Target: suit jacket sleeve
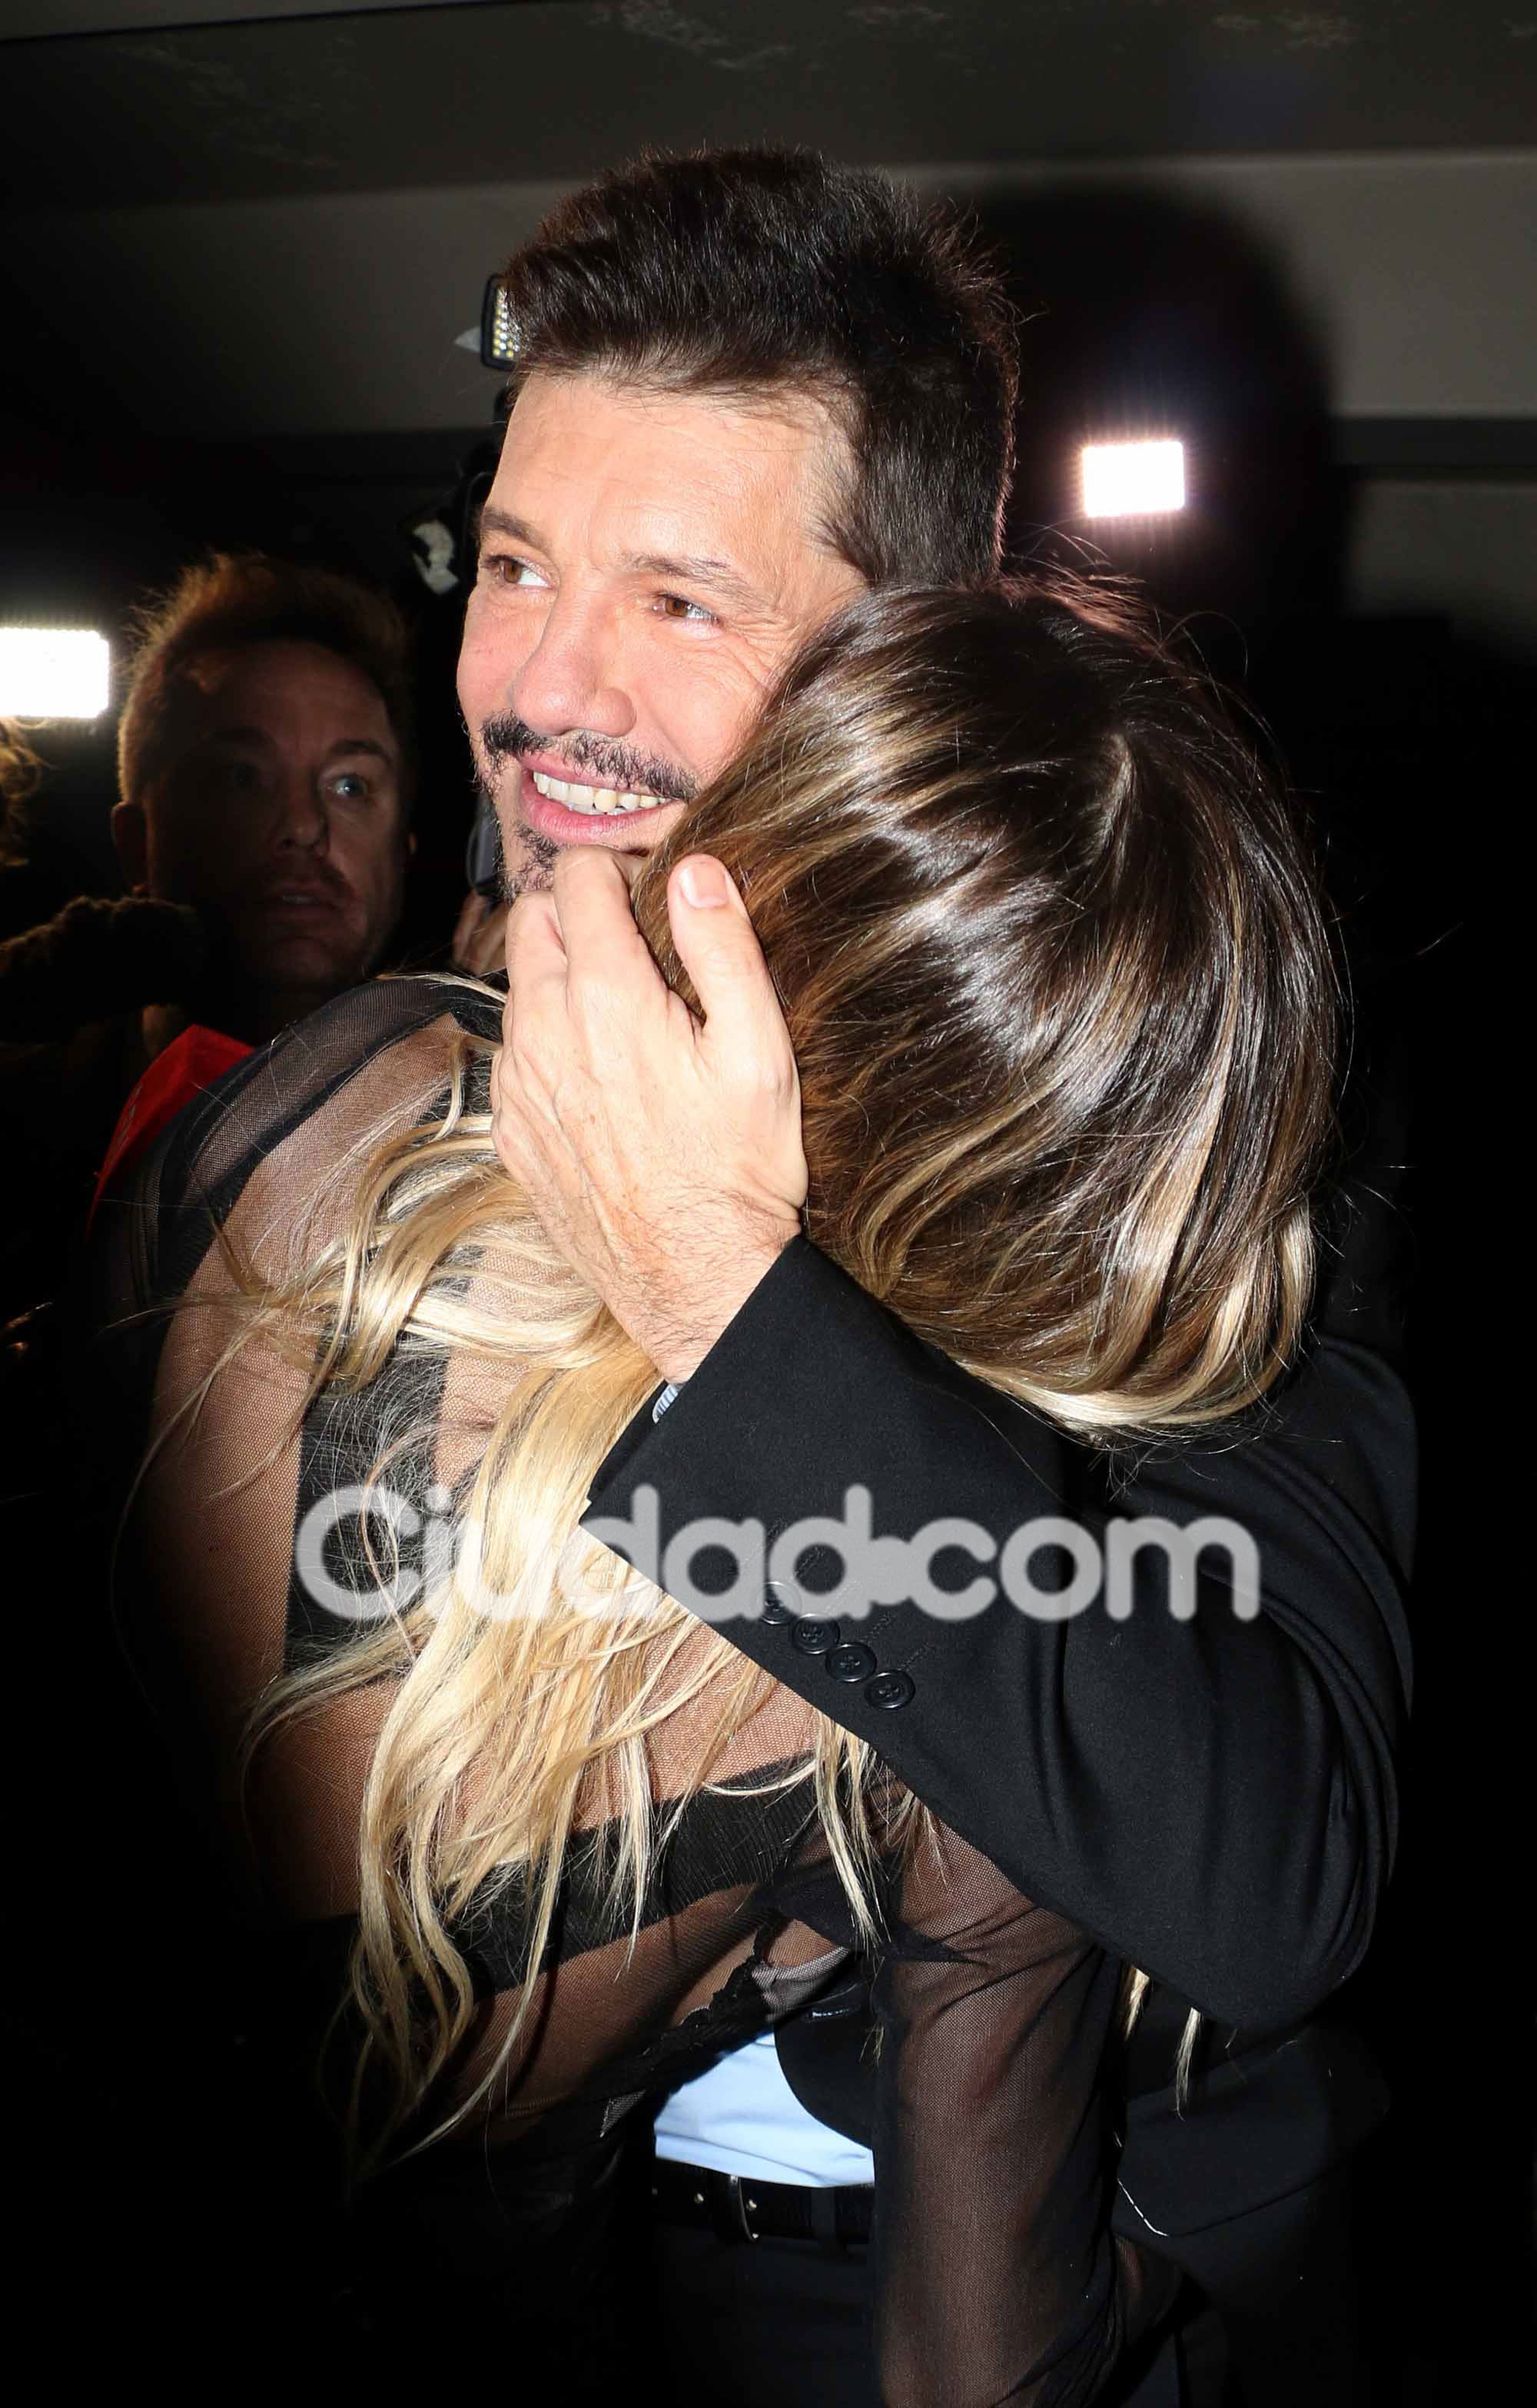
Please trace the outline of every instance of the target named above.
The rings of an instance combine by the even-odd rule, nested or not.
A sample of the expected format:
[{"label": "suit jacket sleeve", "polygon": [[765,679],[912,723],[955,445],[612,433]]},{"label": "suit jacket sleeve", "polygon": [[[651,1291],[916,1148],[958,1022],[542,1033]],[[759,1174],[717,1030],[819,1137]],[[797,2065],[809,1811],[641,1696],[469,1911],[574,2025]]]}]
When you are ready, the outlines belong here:
[{"label": "suit jacket sleeve", "polygon": [[[1374,1176],[1341,1187],[1311,1350],[1280,1398],[1236,1435],[1153,1453],[1116,1470],[926,1347],[804,1240],[787,1248],[660,1421],[642,1412],[598,1469],[585,1526],[677,1593],[676,1534],[695,1526],[702,1586],[712,1536],[750,1561],[755,1525],[770,1569],[775,1542],[805,1517],[843,1518],[850,1491],[864,1493],[876,1539],[959,1539],[924,1571],[911,1552],[865,1551],[877,1598],[836,1610],[836,1643],[745,1581],[731,1614],[685,1594],[741,1651],[878,1749],[906,1784],[1018,1885],[1216,2018],[1264,2030],[1308,2014],[1360,1960],[1391,1860],[1397,1825],[1393,1756],[1406,1712],[1409,1659],[1401,1600],[1411,1546],[1414,1450],[1392,1290],[1400,1223]],[[1072,1523],[1104,1567],[1113,1522],[1152,1515],[1184,1529],[1214,1514],[1241,1523],[1258,1551],[1256,1594],[1220,1548],[1202,1549],[1184,1617],[1167,1555],[1144,1547],[1123,1563],[1118,1594],[1101,1578],[1066,1619],[1023,1610],[999,1587],[998,1553],[1026,1523]],[[1049,1550],[1028,1565],[1042,1590],[1051,1584]],[[654,1506],[655,1560],[642,1530]]]}]

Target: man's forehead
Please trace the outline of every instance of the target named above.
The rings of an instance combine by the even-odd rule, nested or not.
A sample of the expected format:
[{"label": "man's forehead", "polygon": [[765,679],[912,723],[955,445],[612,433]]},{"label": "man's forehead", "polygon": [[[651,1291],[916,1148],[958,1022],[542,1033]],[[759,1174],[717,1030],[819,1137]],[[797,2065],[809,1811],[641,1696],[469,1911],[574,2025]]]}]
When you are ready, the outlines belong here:
[{"label": "man's forehead", "polygon": [[773,549],[788,533],[821,547],[828,491],[848,456],[844,438],[815,399],[796,393],[751,399],[711,393],[677,393],[624,384],[598,376],[535,377],[524,390],[510,418],[485,523],[494,528],[496,511],[553,538],[577,525],[643,569],[654,556],[731,562],[745,550]]},{"label": "man's forehead", "polygon": [[242,724],[288,724],[301,718],[339,714],[378,735],[380,723],[388,724],[387,706],[373,681],[357,666],[322,645],[283,638],[223,648],[197,655],[185,666],[181,680],[196,708],[196,720],[208,735]]}]

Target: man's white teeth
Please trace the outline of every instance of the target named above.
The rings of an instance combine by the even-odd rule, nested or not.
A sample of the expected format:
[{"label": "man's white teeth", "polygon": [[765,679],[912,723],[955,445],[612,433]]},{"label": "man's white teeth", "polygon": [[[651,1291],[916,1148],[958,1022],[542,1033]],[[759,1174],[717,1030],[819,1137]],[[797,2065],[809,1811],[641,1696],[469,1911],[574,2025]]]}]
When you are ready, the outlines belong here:
[{"label": "man's white teeth", "polygon": [[590,786],[563,781],[539,772],[532,772],[533,784],[540,794],[582,813],[608,815],[629,812],[654,807],[659,798],[654,795]]}]

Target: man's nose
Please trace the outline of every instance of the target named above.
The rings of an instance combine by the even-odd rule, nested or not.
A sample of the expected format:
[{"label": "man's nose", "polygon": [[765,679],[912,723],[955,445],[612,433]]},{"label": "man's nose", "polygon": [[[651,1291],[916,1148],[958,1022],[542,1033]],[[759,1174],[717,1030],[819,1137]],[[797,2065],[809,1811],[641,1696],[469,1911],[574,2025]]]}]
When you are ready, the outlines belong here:
[{"label": "man's nose", "polygon": [[325,851],[329,837],[329,817],[323,790],[318,779],[295,768],[281,780],[276,798],[278,846],[314,852]]},{"label": "man's nose", "polygon": [[515,714],[533,729],[552,737],[580,729],[614,738],[625,737],[635,723],[635,711],[620,673],[619,633],[612,611],[597,597],[586,597],[567,588],[556,597],[543,623],[539,640],[513,679],[510,699]]}]

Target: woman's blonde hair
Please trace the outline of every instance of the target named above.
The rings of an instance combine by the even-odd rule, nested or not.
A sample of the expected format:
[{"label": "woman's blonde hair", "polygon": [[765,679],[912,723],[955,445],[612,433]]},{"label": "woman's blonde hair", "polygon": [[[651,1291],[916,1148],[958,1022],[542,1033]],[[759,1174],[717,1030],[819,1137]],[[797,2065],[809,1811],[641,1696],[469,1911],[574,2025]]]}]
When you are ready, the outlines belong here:
[{"label": "woman's blonde hair", "polygon": [[[803,1089],[809,1237],[914,1330],[982,1379],[1092,1443],[1195,1430],[1260,1397],[1297,1346],[1312,1281],[1311,1187],[1329,1126],[1336,996],[1320,903],[1287,801],[1203,684],[1120,602],[1040,588],[869,596],[813,640],[792,665],[753,739],[639,876],[635,913],[665,978],[688,994],[666,918],[667,872],[685,849],[715,853],[741,884],[788,1022]],[[575,1835],[607,1825],[601,1876],[615,1928],[634,1927],[669,1828],[772,1685],[729,1647],[576,1531],[596,1467],[656,1383],[654,1369],[559,1260],[494,1157],[484,1103],[489,1042],[462,1035],[442,1113],[372,1148],[337,1239],[279,1284],[240,1265],[242,1342],[257,1330],[306,1368],[309,1396],[367,1390],[401,1349],[465,1352],[506,1372],[506,1394],[457,1510],[478,1543],[399,1617],[278,1682],[252,1718],[251,1749],[294,1718],[389,1675],[398,1684],[371,1761],[360,1830],[362,1914],[352,1969],[375,2154],[441,2133],[512,2070],[532,1976],[491,2063],[446,2111],[449,2078],[472,2046],[478,2001],[455,1933],[497,1888],[515,1887],[527,1919],[526,1968],[541,1964]],[[916,1810],[871,1798],[876,1768],[861,1742],[821,1718],[811,1762],[768,1770],[768,1784],[809,1780],[837,1868],[866,1931],[876,1856],[914,1842]],[[701,1700],[706,1723],[681,1795],[654,1796],[654,1735],[682,1706]],[[568,1603],[559,1568],[575,1544],[611,1610]],[[503,1610],[476,1609],[487,1582]]]}]

